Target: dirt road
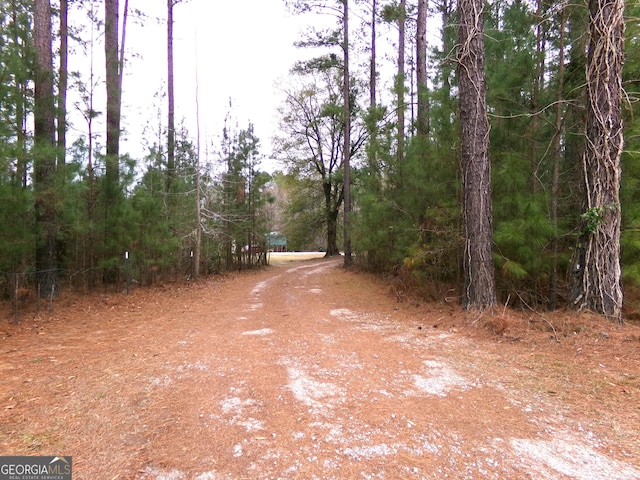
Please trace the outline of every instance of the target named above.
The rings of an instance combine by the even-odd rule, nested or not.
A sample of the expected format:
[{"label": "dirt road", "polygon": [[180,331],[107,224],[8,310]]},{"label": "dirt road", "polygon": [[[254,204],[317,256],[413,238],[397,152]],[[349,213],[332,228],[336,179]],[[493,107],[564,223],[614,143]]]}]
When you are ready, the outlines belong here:
[{"label": "dirt road", "polygon": [[628,356],[606,366],[598,355],[576,353],[577,344],[540,346],[512,339],[496,340],[441,326],[459,312],[451,306],[399,304],[381,282],[340,269],[340,260],[313,260],[286,264],[228,279],[115,296],[95,297],[57,308],[54,316],[25,320],[19,329],[0,327],[0,455],[73,455],[74,479],[204,480],[257,479],[640,479],[638,346],[629,342]]}]

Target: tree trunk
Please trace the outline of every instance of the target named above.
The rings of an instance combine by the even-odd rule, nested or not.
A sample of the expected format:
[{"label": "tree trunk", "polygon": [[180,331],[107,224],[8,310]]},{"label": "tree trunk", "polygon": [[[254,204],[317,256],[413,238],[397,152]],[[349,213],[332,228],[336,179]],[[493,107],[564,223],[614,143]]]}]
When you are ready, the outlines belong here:
[{"label": "tree trunk", "polygon": [[[117,206],[121,201],[121,195],[119,158],[120,125],[121,121],[122,65],[124,52],[125,26],[122,32],[121,51],[119,47],[118,33],[119,29],[119,0],[105,0],[105,24],[104,31],[105,39],[106,91],[107,95],[106,142],[104,197],[105,221],[104,225],[105,259],[111,262],[121,255],[123,249],[119,246],[120,240],[115,231],[119,221],[117,217]],[[114,283],[118,280],[119,272],[115,264],[106,269],[103,276],[105,283]],[[127,0],[125,0],[125,10],[124,23],[127,17]]]},{"label": "tree trunk", "polygon": [[51,17],[51,8],[49,0],[35,0],[34,5],[34,40],[36,57],[34,106],[35,216],[38,233],[36,251],[38,291],[42,298],[58,295],[56,241],[56,232],[55,167],[56,163],[55,146],[55,103],[54,105]]},{"label": "tree trunk", "polygon": [[554,311],[557,307],[558,273],[558,255],[559,251],[557,234],[558,230],[558,212],[560,188],[560,165],[562,153],[562,140],[564,89],[565,59],[564,55],[565,43],[565,35],[566,13],[565,7],[561,5],[560,20],[560,32],[558,48],[558,67],[557,74],[558,82],[556,96],[555,123],[555,131],[553,141],[553,152],[554,156],[553,161],[551,195],[551,218],[554,228],[554,237],[551,242],[552,263],[549,280],[549,309]]},{"label": "tree trunk", "polygon": [[416,69],[417,91],[417,133],[419,137],[426,138],[429,132],[429,107],[428,94],[427,71],[427,43],[426,39],[427,21],[427,0],[418,0],[416,53],[417,65]]},{"label": "tree trunk", "polygon": [[57,121],[57,132],[58,136],[57,140],[58,150],[58,168],[62,169],[65,163],[66,149],[66,129],[67,99],[68,75],[68,0],[60,0],[60,26],[59,30],[60,40],[60,54],[59,77]]},{"label": "tree trunk", "polygon": [[404,97],[405,83],[405,35],[406,13],[406,0],[400,0],[399,7],[400,9],[398,21],[399,35],[398,42],[398,58],[396,84],[397,106],[397,158],[399,169],[402,164],[404,159],[404,145],[405,139],[404,135],[405,125],[405,101]]},{"label": "tree trunk", "polygon": [[[456,40],[455,38],[456,34],[453,25],[454,25],[453,18],[455,18],[454,9],[454,0],[439,0],[438,9],[442,19],[442,25],[441,29],[442,35],[442,51],[446,53],[453,49]],[[450,105],[451,101],[452,70],[451,63],[447,58],[441,63],[440,72],[442,80],[443,105]]]},{"label": "tree trunk", "polygon": [[340,254],[337,244],[337,225],[338,213],[337,206],[332,201],[332,184],[328,182],[323,183],[323,188],[325,200],[325,211],[327,227],[327,247],[326,256],[332,256]]},{"label": "tree trunk", "polygon": [[369,133],[369,145],[367,151],[368,164],[370,177],[376,183],[379,171],[377,162],[378,138],[378,115],[376,111],[377,101],[377,58],[376,47],[377,43],[376,34],[376,24],[377,0],[372,0],[371,23],[370,63],[369,80],[369,112],[367,124],[367,128]]},{"label": "tree trunk", "polygon": [[[26,69],[21,72],[15,72],[14,75],[15,88],[18,93],[16,96],[15,113],[15,131],[17,147],[16,158],[16,173],[14,181],[14,185],[22,189],[26,189],[28,185],[28,163],[29,161],[27,149],[27,102],[29,87],[29,76]],[[28,46],[21,36],[25,34],[20,31],[18,24],[18,16],[19,12],[16,4],[12,1],[11,8],[13,41],[16,46],[20,46],[19,55],[26,57]]]},{"label": "tree trunk", "polygon": [[[125,0],[124,4],[123,13],[122,32],[120,45],[118,67],[119,67],[118,76],[118,88],[121,100],[122,90],[123,82],[124,60],[125,52],[126,30],[128,15],[128,8],[129,0]],[[121,102],[118,105],[118,115],[120,118],[121,112]]]},{"label": "tree trunk", "polygon": [[175,173],[175,113],[174,90],[174,73],[173,50],[173,12],[174,0],[167,0],[167,7],[168,11],[167,22],[167,47],[168,83],[167,87],[168,97],[167,152],[167,162],[166,185],[167,193],[170,193],[171,187]]},{"label": "tree trunk", "polygon": [[344,212],[343,224],[344,230],[344,266],[349,267],[352,263],[352,257],[349,224],[351,209],[351,197],[350,192],[351,188],[350,175],[350,152],[351,148],[350,133],[351,126],[350,117],[350,98],[349,43],[349,23],[348,0],[343,0],[343,47],[344,61],[343,84],[344,122],[344,128],[343,165],[344,173],[343,190]]},{"label": "tree trunk", "polygon": [[[198,278],[200,274],[200,269],[202,246],[202,231],[201,198],[201,175],[200,170],[201,164],[200,160],[201,148],[200,109],[199,98],[199,83],[197,62],[195,62],[195,96],[196,118],[196,136],[197,140],[196,163],[195,181],[196,195],[196,226],[194,252],[194,268],[193,277]],[[196,59],[197,57],[197,41],[196,43]],[[205,269],[205,274],[207,273]]]},{"label": "tree trunk", "polygon": [[465,243],[463,264],[465,277],[462,303],[464,308],[470,310],[483,310],[494,307],[497,302],[496,298],[492,252],[491,170],[488,152],[488,122],[486,106],[485,59],[483,35],[483,0],[458,0],[459,38],[458,45],[458,68],[462,157],[461,161],[463,200],[464,239]]},{"label": "tree trunk", "polygon": [[539,190],[540,182],[538,168],[539,163],[538,158],[538,143],[539,117],[538,113],[540,102],[540,91],[541,87],[544,83],[544,66],[545,62],[544,51],[545,45],[543,39],[543,0],[537,0],[536,15],[536,44],[535,67],[535,73],[532,90],[530,106],[531,116],[531,123],[527,135],[530,149],[531,177],[531,190],[534,194]]},{"label": "tree trunk", "polygon": [[377,77],[376,40],[376,16],[377,2],[376,0],[372,0],[371,33],[370,59],[369,92],[370,95],[369,104],[370,109],[375,108],[377,101]]},{"label": "tree trunk", "polygon": [[107,106],[106,157],[106,173],[108,193],[107,201],[114,201],[113,195],[119,181],[119,148],[120,126],[120,108],[121,100],[118,37],[119,0],[105,0],[105,51],[106,73]]},{"label": "tree trunk", "polygon": [[[87,252],[88,275],[87,282],[89,290],[94,290],[96,283],[96,269],[98,261],[97,255],[96,234],[96,220],[95,216],[96,206],[96,191],[95,172],[93,156],[93,141],[94,95],[94,43],[95,26],[92,20],[91,25],[90,54],[90,67],[88,93],[88,114],[86,114],[88,139],[87,166],[88,187],[87,196],[88,233]],[[91,18],[95,18],[95,13],[93,3],[91,3]]]},{"label": "tree trunk", "polygon": [[621,212],[619,194],[621,170],[620,158],[623,147],[623,126],[621,110],[622,98],[622,72],[624,53],[624,0],[589,0],[590,22],[590,39],[587,64],[588,111],[586,129],[586,149],[583,158],[584,212],[581,216],[581,234],[572,263],[569,290],[569,305],[579,311],[590,310],[621,323],[622,317],[623,293],[621,283],[620,250],[620,234]]}]

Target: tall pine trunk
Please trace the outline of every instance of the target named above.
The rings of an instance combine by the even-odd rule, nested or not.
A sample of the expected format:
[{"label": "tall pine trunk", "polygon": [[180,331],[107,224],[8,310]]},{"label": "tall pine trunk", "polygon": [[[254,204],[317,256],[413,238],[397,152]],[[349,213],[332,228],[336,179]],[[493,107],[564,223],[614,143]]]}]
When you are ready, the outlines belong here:
[{"label": "tall pine trunk", "polygon": [[168,81],[167,89],[168,99],[167,150],[167,161],[166,184],[166,190],[169,195],[175,172],[175,112],[174,89],[173,27],[173,9],[175,0],[167,0],[167,8],[168,12],[167,19],[167,51]]},{"label": "tall pine trunk", "polygon": [[67,99],[68,73],[68,0],[60,0],[60,25],[59,29],[60,43],[60,59],[59,72],[58,95],[57,126],[58,164],[58,169],[63,169],[65,163],[66,149],[66,129]]},{"label": "tall pine trunk", "polygon": [[[202,246],[202,231],[203,229],[201,215],[201,174],[200,170],[201,164],[201,140],[200,117],[199,90],[199,79],[197,62],[195,62],[195,96],[196,118],[196,166],[195,177],[196,199],[196,225],[194,251],[194,266],[193,279],[198,278],[200,274],[200,269]],[[196,42],[196,59],[197,57],[197,40]]]},{"label": "tall pine trunk", "polygon": [[349,43],[349,21],[348,0],[343,0],[343,50],[344,60],[343,83],[344,144],[343,145],[343,167],[344,171],[343,190],[344,212],[343,220],[344,266],[349,267],[352,263],[352,255],[349,223],[351,211],[351,195],[350,162],[351,145],[350,134],[351,125],[350,118],[350,98]]},{"label": "tall pine trunk", "polygon": [[106,132],[106,153],[105,160],[106,166],[103,197],[105,214],[104,223],[104,239],[105,245],[104,258],[108,265],[103,276],[106,283],[115,283],[118,279],[118,271],[116,264],[124,249],[121,245],[121,222],[118,211],[122,201],[122,194],[120,182],[119,150],[120,142],[121,107],[125,40],[128,11],[128,0],[125,0],[122,33],[122,38],[120,42],[118,37],[119,27],[119,0],[105,0],[105,57],[107,105]]},{"label": "tall pine trunk", "polygon": [[105,51],[107,106],[106,157],[107,201],[114,200],[115,191],[119,182],[119,150],[120,128],[120,106],[121,102],[119,52],[118,46],[119,0],[105,0]]},{"label": "tall pine trunk", "polygon": [[106,165],[103,196],[104,216],[104,258],[109,264],[103,273],[103,278],[106,283],[115,283],[118,278],[118,270],[113,263],[119,254],[116,226],[118,222],[117,215],[117,206],[120,200],[119,163],[120,115],[121,94],[118,43],[119,4],[118,0],[105,0],[105,52],[106,86],[107,103],[106,108]]},{"label": "tall pine trunk", "polygon": [[371,23],[371,30],[369,84],[369,114],[367,124],[369,135],[369,146],[367,150],[368,162],[371,177],[376,181],[379,173],[377,158],[378,156],[378,113],[376,112],[377,102],[377,50],[376,27],[377,1],[372,0]]},{"label": "tall pine trunk", "polygon": [[396,81],[397,111],[397,159],[400,171],[402,171],[402,164],[404,163],[405,123],[405,108],[406,108],[404,95],[405,91],[405,37],[406,15],[406,0],[400,0],[399,6],[398,29],[399,27],[398,48],[397,71]]},{"label": "tall pine trunk", "polygon": [[530,106],[531,118],[531,122],[526,136],[529,143],[530,152],[531,174],[531,191],[535,194],[539,189],[540,184],[539,175],[538,144],[539,130],[539,117],[538,113],[540,104],[540,93],[541,87],[544,83],[545,49],[545,45],[543,27],[543,0],[537,0],[536,15],[536,48],[534,74]]},{"label": "tall pine trunk", "polygon": [[562,136],[564,117],[563,113],[564,91],[565,59],[565,40],[566,10],[564,6],[561,6],[560,19],[559,27],[560,31],[558,50],[558,68],[557,73],[558,83],[556,93],[555,124],[555,129],[553,141],[553,161],[551,195],[551,218],[554,228],[554,237],[551,242],[552,262],[549,279],[549,309],[554,311],[557,307],[558,275],[558,256],[559,252],[558,229],[558,213],[560,189],[560,167],[562,155]]},{"label": "tall pine trunk", "polygon": [[483,34],[483,0],[458,0],[458,70],[462,156],[461,160],[463,200],[464,240],[464,290],[462,302],[464,308],[470,310],[484,310],[495,306],[497,302],[496,296],[492,252],[491,170],[488,152],[488,137],[489,129],[486,106],[485,56]]},{"label": "tall pine trunk", "polygon": [[327,228],[327,247],[326,256],[328,257],[336,255],[339,255],[339,250],[337,244],[338,220],[338,202],[334,203],[332,200],[332,193],[333,183],[324,181],[323,184],[323,188],[325,203],[325,212]]},{"label": "tall pine trunk", "polygon": [[620,322],[622,318],[623,293],[621,284],[620,239],[621,210],[619,196],[621,170],[620,159],[623,147],[622,96],[622,71],[624,55],[624,0],[589,0],[590,24],[590,38],[587,62],[588,111],[586,129],[586,146],[582,168],[584,187],[584,212],[581,217],[581,234],[572,263],[569,290],[569,305],[576,310],[590,310]]},{"label": "tall pine trunk", "polygon": [[[19,190],[26,190],[28,183],[28,165],[29,159],[27,148],[27,101],[29,89],[29,75],[25,68],[23,71],[14,72],[14,87],[17,93],[15,107],[15,133],[17,146],[16,157],[16,174],[14,180],[15,187]],[[19,46],[19,55],[26,58],[28,49],[27,42],[23,40],[24,33],[20,31],[18,24],[18,19],[19,13],[18,6],[13,1],[10,9],[12,18],[11,29],[14,45]]]},{"label": "tall pine trunk", "polygon": [[377,2],[376,0],[372,0],[371,25],[370,63],[369,80],[369,107],[372,111],[376,107],[377,99],[377,68],[376,47],[377,43],[376,38],[376,24]]},{"label": "tall pine trunk", "polygon": [[37,234],[36,254],[38,289],[41,298],[58,294],[58,280],[56,245],[56,211],[55,178],[56,166],[54,82],[52,54],[51,9],[49,0],[34,0],[34,39],[36,58],[34,108],[35,214]]},{"label": "tall pine trunk", "polygon": [[416,57],[417,61],[416,73],[417,87],[417,133],[419,137],[426,138],[429,131],[429,106],[427,76],[427,43],[426,39],[427,23],[427,0],[418,0],[417,25]]},{"label": "tall pine trunk", "polygon": [[[87,135],[88,133],[87,172],[88,185],[87,198],[88,236],[86,255],[86,261],[88,268],[87,284],[89,289],[94,290],[96,283],[97,251],[96,238],[97,240],[96,223],[96,189],[95,168],[93,156],[93,152],[94,146],[93,142],[94,134],[93,130],[94,108],[94,56],[95,34],[95,24],[91,20],[91,37],[89,46],[90,52],[90,67],[88,92]],[[95,18],[94,6],[91,2],[90,9],[90,18]]]}]

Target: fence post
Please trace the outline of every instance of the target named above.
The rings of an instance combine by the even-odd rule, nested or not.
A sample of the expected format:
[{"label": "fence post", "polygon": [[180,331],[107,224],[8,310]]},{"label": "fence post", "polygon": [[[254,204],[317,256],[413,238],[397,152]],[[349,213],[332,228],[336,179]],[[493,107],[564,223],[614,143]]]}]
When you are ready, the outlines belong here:
[{"label": "fence post", "polygon": [[125,274],[126,292],[127,296],[129,293],[129,267],[128,263],[129,257],[129,253],[127,250],[125,253]]}]

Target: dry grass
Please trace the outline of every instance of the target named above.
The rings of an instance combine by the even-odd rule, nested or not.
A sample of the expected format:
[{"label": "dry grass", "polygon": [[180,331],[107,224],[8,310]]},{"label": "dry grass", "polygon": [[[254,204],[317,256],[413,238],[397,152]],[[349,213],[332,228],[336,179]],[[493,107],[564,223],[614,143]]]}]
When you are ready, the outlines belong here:
[{"label": "dry grass", "polygon": [[289,263],[302,261],[314,259],[325,258],[325,252],[271,252],[269,255],[269,264],[275,266]]}]

